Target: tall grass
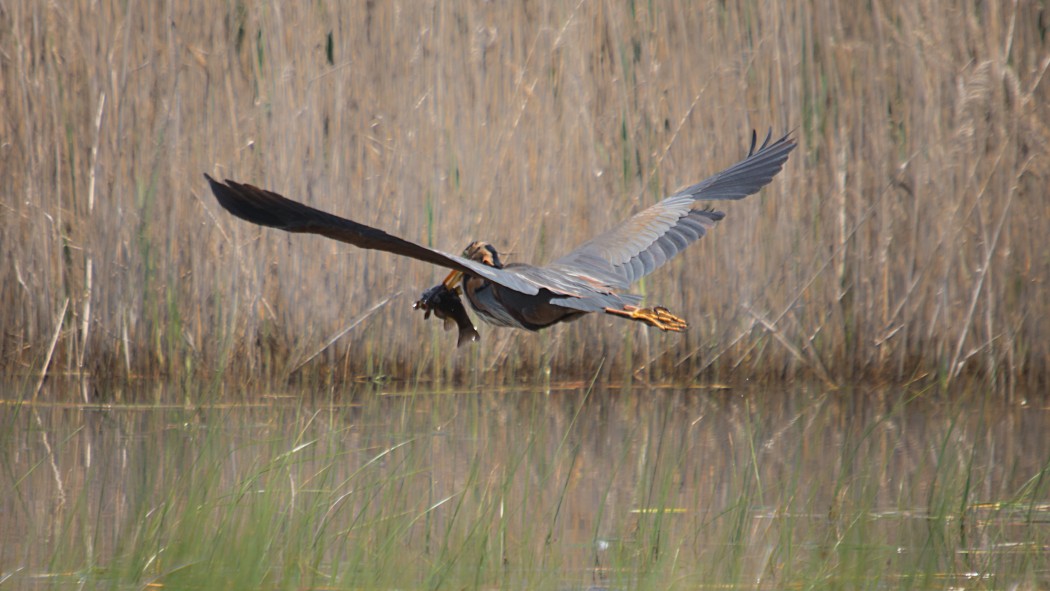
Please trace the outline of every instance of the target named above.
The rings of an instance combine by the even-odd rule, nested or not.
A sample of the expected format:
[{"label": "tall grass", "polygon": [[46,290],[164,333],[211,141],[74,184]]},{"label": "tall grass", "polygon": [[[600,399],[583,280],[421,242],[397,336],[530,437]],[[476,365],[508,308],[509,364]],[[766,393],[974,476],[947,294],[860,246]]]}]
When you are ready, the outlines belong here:
[{"label": "tall grass", "polygon": [[[1044,419],[1014,403],[981,404],[984,391],[965,392],[956,399],[851,390],[831,395],[798,391],[703,395],[693,391],[656,391],[647,399],[608,391],[506,394],[358,396],[340,387],[254,405],[94,406],[42,403],[0,408],[0,504],[4,517],[0,548],[0,582],[28,586],[298,589],[344,588],[584,588],[649,589],[941,588],[971,584],[994,588],[1044,588],[1048,581],[1048,438]],[[159,401],[178,400],[178,392],[161,391]]]},{"label": "tall grass", "polygon": [[[1038,3],[847,2],[631,3],[308,3],[304,4],[43,2],[20,0],[0,9],[0,173],[5,182],[0,204],[0,363],[7,372],[93,372],[97,375],[227,375],[283,380],[307,358],[306,375],[516,383],[546,375],[648,381],[816,378],[838,384],[864,379],[950,382],[967,373],[998,387],[1046,384],[1050,357],[1049,233],[1050,101],[1046,10]],[[457,252],[472,238],[492,240],[508,260],[544,262],[684,184],[703,178],[742,157],[751,128],[794,132],[801,143],[785,170],[760,196],[724,206],[729,216],[708,238],[637,287],[653,303],[667,306],[691,320],[687,335],[668,335],[600,316],[551,330],[546,337],[484,328],[482,346],[456,351],[453,338],[409,310],[412,299],[442,274],[428,265],[308,237],[294,237],[241,223],[217,208],[200,174],[204,171],[257,184],[446,251]],[[311,356],[383,298],[402,292],[316,356]]]}]

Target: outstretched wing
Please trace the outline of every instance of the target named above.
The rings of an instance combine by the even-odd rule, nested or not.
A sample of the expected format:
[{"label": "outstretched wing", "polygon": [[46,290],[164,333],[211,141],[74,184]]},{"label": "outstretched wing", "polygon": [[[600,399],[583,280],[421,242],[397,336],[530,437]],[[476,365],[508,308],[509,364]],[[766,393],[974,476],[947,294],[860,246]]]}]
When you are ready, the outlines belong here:
[{"label": "outstretched wing", "polygon": [[592,239],[545,267],[574,277],[591,279],[611,288],[624,288],[658,268],[701,237],[725,216],[723,212],[694,208],[696,201],[723,200],[736,200],[755,193],[770,182],[781,169],[797,142],[788,134],[770,144],[771,131],[756,152],[757,135],[753,132],[749,153],[743,160],[705,180],[682,190],[633,216],[614,228]]},{"label": "outstretched wing", "polygon": [[237,217],[256,224],[275,228],[290,232],[318,234],[363,248],[389,252],[484,278],[519,292],[532,295],[538,293],[540,286],[523,276],[492,267],[458,256],[437,251],[397,237],[375,228],[333,215],[286,198],[276,193],[230,180],[221,183],[204,174],[221,206]]}]

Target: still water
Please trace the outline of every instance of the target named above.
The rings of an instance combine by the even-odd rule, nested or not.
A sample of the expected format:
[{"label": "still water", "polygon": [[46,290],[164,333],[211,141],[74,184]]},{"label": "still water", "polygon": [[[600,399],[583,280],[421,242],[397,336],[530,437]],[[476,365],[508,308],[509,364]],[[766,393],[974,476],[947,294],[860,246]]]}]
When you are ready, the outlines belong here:
[{"label": "still water", "polygon": [[793,387],[785,390],[559,390],[548,392],[395,392],[372,389],[241,393],[243,403],[187,404],[194,396],[157,389],[136,395],[150,404],[75,405],[7,401],[0,409],[0,588],[242,588],[275,589],[394,588],[682,589],[885,588],[1050,588],[1050,413],[1044,399],[1008,402],[976,390],[951,396],[901,391],[837,391]]}]

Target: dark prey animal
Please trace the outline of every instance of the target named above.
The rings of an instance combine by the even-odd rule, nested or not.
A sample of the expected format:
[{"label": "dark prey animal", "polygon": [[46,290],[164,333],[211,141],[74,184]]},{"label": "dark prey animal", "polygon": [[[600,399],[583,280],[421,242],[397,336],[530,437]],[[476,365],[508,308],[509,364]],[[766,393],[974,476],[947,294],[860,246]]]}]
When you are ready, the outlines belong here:
[{"label": "dark prey animal", "polygon": [[567,254],[543,266],[502,262],[494,246],[480,241],[470,243],[460,256],[444,253],[389,234],[381,230],[304,205],[270,191],[229,180],[221,183],[204,174],[220,205],[234,215],[252,223],[293,232],[318,234],[363,248],[385,251],[451,269],[443,283],[445,290],[427,290],[418,307],[434,311],[439,318],[453,318],[460,326],[463,339],[463,317],[454,309],[459,283],[472,308],[489,324],[535,331],[594,312],[602,312],[651,325],[666,331],[681,331],[687,327],[686,321],[662,307],[640,307],[641,296],[621,291],[661,266],[704,235],[726,216],[723,212],[697,206],[697,202],[740,199],[758,192],[780,172],[797,142],[788,134],[773,142],[769,133],[759,147],[754,132],[746,158],[705,180],[688,187],[643,210],[618,225],[584,243]]},{"label": "dark prey animal", "polygon": [[444,283],[440,283],[423,292],[422,297],[413,304],[413,308],[424,310],[424,319],[428,318],[432,312],[438,318],[443,320],[445,329],[450,329],[453,323],[458,326],[459,333],[457,343],[457,348],[468,342],[480,341],[480,336],[470,319],[459,296],[459,288],[451,288]]}]

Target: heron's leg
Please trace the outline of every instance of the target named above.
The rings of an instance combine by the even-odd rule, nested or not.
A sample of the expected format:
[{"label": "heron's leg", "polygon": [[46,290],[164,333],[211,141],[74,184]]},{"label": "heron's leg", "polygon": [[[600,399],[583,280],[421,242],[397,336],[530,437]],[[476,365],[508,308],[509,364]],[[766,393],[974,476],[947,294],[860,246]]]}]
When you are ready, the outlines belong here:
[{"label": "heron's leg", "polygon": [[621,309],[607,307],[603,310],[607,313],[633,320],[640,321],[665,331],[682,332],[689,326],[684,319],[673,314],[663,307],[640,308],[628,305]]}]

